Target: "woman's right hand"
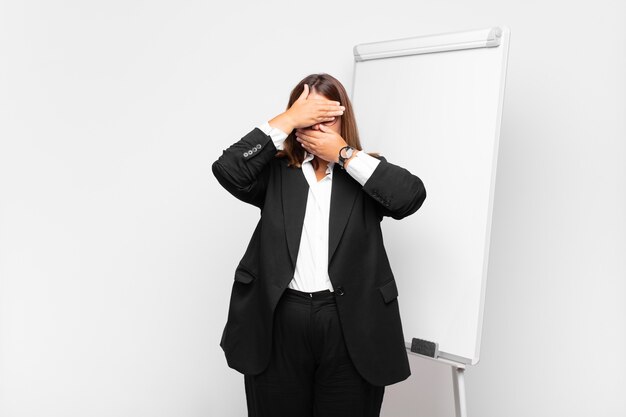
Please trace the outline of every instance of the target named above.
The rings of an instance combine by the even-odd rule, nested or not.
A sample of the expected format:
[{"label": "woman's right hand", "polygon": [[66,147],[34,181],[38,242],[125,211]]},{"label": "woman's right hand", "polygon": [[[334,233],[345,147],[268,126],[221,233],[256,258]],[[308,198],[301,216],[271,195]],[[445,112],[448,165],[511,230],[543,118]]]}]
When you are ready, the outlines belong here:
[{"label": "woman's right hand", "polygon": [[338,102],[322,98],[308,98],[309,92],[309,87],[305,83],[304,89],[299,97],[288,110],[269,121],[270,126],[282,129],[288,134],[294,129],[311,126],[317,123],[332,121],[337,116],[341,116],[346,108]]}]

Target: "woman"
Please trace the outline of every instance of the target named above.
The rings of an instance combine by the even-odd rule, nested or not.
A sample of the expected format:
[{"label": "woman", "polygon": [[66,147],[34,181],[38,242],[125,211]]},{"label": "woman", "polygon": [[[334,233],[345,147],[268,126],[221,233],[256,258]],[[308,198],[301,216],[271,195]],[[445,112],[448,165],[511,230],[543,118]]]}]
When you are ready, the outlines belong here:
[{"label": "woman", "polygon": [[422,181],[405,169],[362,151],[351,103],[342,84],[329,74],[312,74],[303,79],[292,91],[286,111],[254,129],[227,149],[213,164],[212,171],[222,186],[238,199],[261,208],[261,216],[244,255],[235,271],[227,322],[220,343],[230,367],[243,373],[249,415],[262,417],[301,416],[371,417],[379,415],[385,386],[406,379],[410,374],[398,306],[398,291],[384,247],[380,223],[384,216],[401,219],[417,211],[427,196]]}]

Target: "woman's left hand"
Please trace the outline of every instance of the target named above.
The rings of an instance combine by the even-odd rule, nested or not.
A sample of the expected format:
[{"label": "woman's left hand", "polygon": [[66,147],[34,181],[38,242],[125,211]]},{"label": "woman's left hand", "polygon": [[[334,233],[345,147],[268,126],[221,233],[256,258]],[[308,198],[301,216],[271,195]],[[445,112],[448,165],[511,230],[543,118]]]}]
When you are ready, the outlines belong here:
[{"label": "woman's left hand", "polygon": [[343,138],[337,133],[322,124],[319,124],[320,130],[300,128],[296,129],[296,137],[299,142],[307,152],[311,153],[328,162],[338,162],[338,158],[339,150],[347,144]]}]

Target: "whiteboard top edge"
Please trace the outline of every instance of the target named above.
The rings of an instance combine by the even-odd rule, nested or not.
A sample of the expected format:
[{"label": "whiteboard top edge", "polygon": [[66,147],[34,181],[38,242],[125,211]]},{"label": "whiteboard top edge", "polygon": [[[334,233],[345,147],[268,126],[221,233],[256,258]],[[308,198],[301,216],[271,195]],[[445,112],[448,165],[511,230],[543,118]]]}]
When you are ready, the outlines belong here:
[{"label": "whiteboard top edge", "polygon": [[494,27],[464,31],[450,32],[412,37],[383,41],[358,44],[353,47],[354,58],[356,62],[384,58],[447,51],[477,48],[495,47],[499,46],[504,32],[509,32],[509,28],[505,26],[492,26]]}]

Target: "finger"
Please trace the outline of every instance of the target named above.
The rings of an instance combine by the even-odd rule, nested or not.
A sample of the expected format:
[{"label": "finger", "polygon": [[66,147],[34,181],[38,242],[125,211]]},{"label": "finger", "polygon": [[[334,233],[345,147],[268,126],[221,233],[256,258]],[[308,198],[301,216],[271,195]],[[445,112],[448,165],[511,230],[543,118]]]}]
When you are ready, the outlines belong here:
[{"label": "finger", "polygon": [[305,100],[308,96],[309,91],[308,86],[308,84],[304,84],[304,86],[303,90],[301,94],[298,98],[298,100]]},{"label": "finger", "polygon": [[316,139],[312,136],[308,134],[302,133],[297,133],[296,136],[299,139],[308,143],[314,140]]},{"label": "finger", "polygon": [[[335,116],[327,115],[321,115],[315,118],[315,123],[313,124],[316,124],[328,122],[335,120],[336,118]],[[342,116],[340,115],[335,115],[338,116]]]},{"label": "finger", "polygon": [[318,110],[334,110],[341,109],[345,110],[345,106],[342,106],[339,102],[330,100],[323,98],[311,98],[308,99],[311,103]]},{"label": "finger", "polygon": [[329,111],[345,110],[345,106],[340,105],[336,102],[331,102],[324,100],[322,102],[318,102],[318,110]]},{"label": "finger", "polygon": [[[334,116],[320,116],[315,118],[314,119],[314,124],[328,122],[335,120],[337,118]],[[308,130],[312,132],[315,132],[315,130],[309,127],[305,128],[298,128],[295,130],[300,131]],[[338,115],[336,116],[340,116],[342,115]]]},{"label": "finger", "polygon": [[336,106],[332,105],[334,106],[325,106],[319,109],[319,111],[323,114],[327,116],[337,116],[342,115],[345,111],[345,107],[343,106]]},{"label": "finger", "polygon": [[311,148],[310,147],[306,142],[299,138],[297,138],[298,142],[300,143],[303,148],[309,152],[311,152]]},{"label": "finger", "polygon": [[296,135],[297,140],[302,141],[307,141],[309,136],[301,132],[297,132]]},{"label": "finger", "polygon": [[318,139],[318,137],[320,133],[320,131],[312,129],[308,129],[304,132],[299,135],[308,141],[312,141]]},{"label": "finger", "polygon": [[[337,118],[335,117],[324,117],[320,116],[320,117],[315,118],[314,125],[316,124],[320,124],[334,121]],[[311,129],[313,128],[308,128],[308,132],[309,130],[312,135],[320,131],[319,130]]]},{"label": "finger", "polygon": [[318,98],[317,100],[321,103],[332,106],[341,106],[341,103],[337,101],[324,98]]}]

